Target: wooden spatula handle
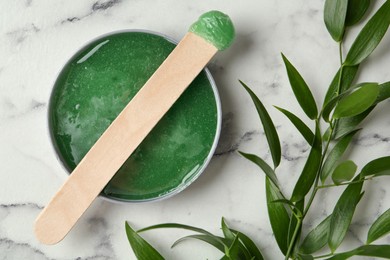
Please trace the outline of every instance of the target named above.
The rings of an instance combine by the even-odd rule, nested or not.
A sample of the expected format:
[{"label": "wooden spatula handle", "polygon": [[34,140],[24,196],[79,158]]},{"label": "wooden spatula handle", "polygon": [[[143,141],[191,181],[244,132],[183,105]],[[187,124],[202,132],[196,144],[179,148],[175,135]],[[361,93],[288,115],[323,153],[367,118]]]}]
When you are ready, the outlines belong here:
[{"label": "wooden spatula handle", "polygon": [[210,60],[219,51],[216,47],[197,35],[189,32],[137,94],[112,123],[85,156],[72,173],[68,179],[37,218],[35,225],[35,232],[38,239],[44,244],[54,244],[62,240],[118,170],[158,122]]}]

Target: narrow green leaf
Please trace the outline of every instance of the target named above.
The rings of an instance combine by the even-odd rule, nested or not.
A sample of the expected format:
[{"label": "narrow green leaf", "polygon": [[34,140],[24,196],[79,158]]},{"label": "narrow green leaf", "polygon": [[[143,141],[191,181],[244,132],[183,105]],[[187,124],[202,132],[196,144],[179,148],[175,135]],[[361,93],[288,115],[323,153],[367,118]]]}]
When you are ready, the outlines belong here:
[{"label": "narrow green leaf", "polygon": [[353,178],[355,174],[357,169],[357,165],[352,161],[350,159],[339,164],[335,169],[332,175],[332,179],[335,184],[338,185],[342,183],[342,182],[349,181]]},{"label": "narrow green leaf", "polygon": [[290,201],[291,200],[283,199],[279,199],[277,200],[272,201],[269,203],[281,203],[292,206],[293,207],[295,207],[295,204]]},{"label": "narrow green leaf", "polygon": [[343,37],[345,29],[345,21],[347,12],[348,0],[326,0],[324,8],[324,19],[326,27],[328,31],[332,37],[336,42],[340,42]]},{"label": "narrow green leaf", "polygon": [[348,6],[346,18],[346,26],[351,26],[359,22],[363,17],[367,10],[370,5],[370,0],[349,0],[348,2]]},{"label": "narrow green leaf", "polygon": [[369,176],[373,175],[375,176],[390,175],[390,156],[385,156],[387,157],[382,157],[374,160],[365,165],[362,170],[361,173],[362,176]]},{"label": "narrow green leaf", "polygon": [[309,155],[307,161],[297,182],[294,188],[291,199],[292,202],[296,202],[302,200],[305,196],[310,190],[315,180],[320,164],[322,152],[322,145],[321,134],[319,128],[318,122],[316,122],[316,131],[314,141]]},{"label": "narrow green leaf", "polygon": [[217,236],[216,236],[209,232],[203,229],[197,228],[192,226],[174,223],[163,223],[165,224],[160,224],[151,226],[138,230],[138,234],[139,233],[151,230],[163,228],[175,228],[188,230],[203,234],[213,238],[221,244],[226,247],[227,247],[223,240],[222,240]]},{"label": "narrow green leaf", "polygon": [[230,259],[241,259],[250,260],[252,257],[249,251],[248,250],[239,238],[239,232],[235,234],[225,225],[227,229],[229,234],[228,236],[232,235],[232,236],[229,243],[230,247],[225,251],[225,255]]},{"label": "narrow green leaf", "polygon": [[254,103],[260,118],[263,125],[266,137],[269,145],[275,168],[280,164],[281,156],[281,148],[279,138],[277,134],[276,129],[267,111],[261,102],[251,89],[244,83],[241,81],[239,81],[243,87],[244,87],[251,97]]},{"label": "narrow green leaf", "polygon": [[341,99],[348,94],[347,93],[343,93],[339,95],[330,100],[323,108],[322,112],[322,116],[325,122],[331,122],[330,113],[331,115],[331,113],[338,103],[340,99]]},{"label": "narrow green leaf", "polygon": [[378,45],[382,39],[386,32],[389,26],[390,22],[390,1],[386,1],[374,15],[367,23],[363,28],[355,40],[350,49],[346,57],[344,64],[348,66],[351,66],[359,64],[371,54]]},{"label": "narrow green leaf", "polygon": [[337,139],[343,136],[357,127],[370,113],[375,107],[375,105],[389,98],[390,98],[390,82],[387,82],[380,85],[379,86],[379,93],[377,98],[373,106],[372,105],[369,109],[362,113],[353,117],[339,119],[337,123],[335,128],[334,135],[333,135],[335,139]]},{"label": "narrow green leaf", "polygon": [[300,247],[300,252],[304,253],[305,254],[312,254],[316,252],[322,248],[327,244],[329,231],[330,220],[331,216],[329,216],[326,218],[312,230],[310,231],[303,241]]},{"label": "narrow green leaf", "polygon": [[389,98],[390,98],[390,82],[385,82],[387,83],[380,84],[379,87],[379,93],[376,101],[375,104],[377,104]]},{"label": "narrow green leaf", "polygon": [[315,258],[311,255],[301,254],[298,255],[298,260],[312,260]]},{"label": "narrow green leaf", "polygon": [[292,113],[282,108],[275,106],[274,107],[283,113],[293,124],[302,135],[305,139],[310,145],[312,144],[314,139],[314,135],[313,133],[307,125],[300,119]]},{"label": "narrow green leaf", "polygon": [[[331,216],[329,232],[328,243],[330,249],[333,253],[336,250],[343,240],[346,234],[351,222],[357,205],[360,200],[361,196],[361,191],[363,182],[357,182],[359,183],[349,184],[348,186],[344,191],[338,201],[335,207]],[[354,182],[355,181],[359,180],[360,175],[354,178]]]},{"label": "narrow green leaf", "polygon": [[[224,253],[225,253],[225,249],[224,246],[213,237],[211,237],[207,235],[199,234],[200,235],[196,234],[197,235],[191,235],[183,237],[179,239],[173,243],[172,248],[176,246],[180,243],[188,239],[195,239],[200,240],[207,243],[211,245],[220,251]],[[220,237],[219,238],[219,239],[224,240],[224,238]],[[227,243],[228,245],[228,241],[224,241]]]},{"label": "narrow green leaf", "polygon": [[349,86],[349,89],[345,91],[338,95],[337,95],[326,103],[327,104],[323,107],[322,114],[323,119],[327,122],[330,122],[330,114],[334,108],[338,105],[338,102],[342,99],[346,97],[352,93],[354,89],[360,88],[364,86],[371,85],[371,84],[374,85],[378,83],[368,83],[364,82],[366,83],[361,83],[353,86]]},{"label": "narrow green leaf", "polygon": [[376,106],[373,106],[360,114],[352,117],[342,118],[338,120],[334,131],[333,138],[337,140],[338,139],[344,136],[354,130],[370,113],[374,108]]},{"label": "narrow green leaf", "polygon": [[240,242],[238,238],[238,236],[235,236],[233,241],[227,252],[225,253],[229,258],[230,259],[243,259],[241,258],[240,257]]},{"label": "narrow green leaf", "polygon": [[341,99],[336,106],[334,111],[333,118],[351,117],[359,114],[367,110],[373,105],[377,98],[379,93],[379,89],[378,84],[369,83],[364,85],[360,88],[354,92]]},{"label": "narrow green leaf", "polygon": [[383,258],[390,259],[390,245],[364,245],[362,246],[350,251],[334,255],[334,256],[327,259],[328,260],[345,260],[352,257],[353,256],[362,256],[379,257]]},{"label": "narrow green leaf", "polygon": [[342,76],[340,84],[340,89],[339,86],[338,87],[341,68],[338,70],[331,83],[326,94],[323,107],[325,107],[329,101],[336,97],[339,93],[343,93],[344,92],[350,88],[353,82],[358,71],[359,65],[355,65],[357,66],[344,66],[342,70]]},{"label": "narrow green leaf", "polygon": [[331,132],[330,134],[331,130],[331,127],[328,127],[323,135],[322,139],[325,140],[323,141],[329,140],[330,136]]},{"label": "narrow green leaf", "polygon": [[130,244],[138,260],[144,260],[154,259],[158,260],[160,259],[164,259],[156,249],[155,249],[132,229],[126,221],[125,225],[127,237]]},{"label": "narrow green leaf", "polygon": [[222,230],[224,235],[227,240],[233,241],[235,239],[236,235],[232,232],[230,230],[226,223],[224,218],[222,216],[221,224]]},{"label": "narrow green leaf", "polygon": [[260,167],[263,171],[278,188],[278,182],[277,177],[274,171],[264,160],[257,156],[253,154],[249,154],[239,151],[239,154],[243,156],[245,158],[251,161]]},{"label": "narrow green leaf", "polygon": [[389,233],[390,233],[390,209],[389,209],[381,215],[377,219],[371,226],[368,232],[367,241],[366,243],[369,244]]},{"label": "narrow green leaf", "polygon": [[316,119],[318,112],[315,100],[308,86],[302,77],[296,69],[282,53],[283,62],[284,61],[288,76],[294,94],[303,110],[310,119]]},{"label": "narrow green leaf", "polygon": [[252,256],[257,260],[262,260],[264,259],[263,256],[258,248],[254,242],[246,235],[233,229],[230,229],[233,233],[237,235],[244,245],[247,248],[251,255]]},{"label": "narrow green leaf", "polygon": [[346,135],[338,141],[338,142],[330,152],[325,160],[321,173],[321,179],[322,183],[324,183],[328,176],[333,172],[336,167],[339,160],[345,152],[351,142],[353,137],[359,130],[359,129],[351,132]]},{"label": "narrow green leaf", "polygon": [[[234,235],[234,239],[229,243],[231,243],[231,247],[224,253],[229,256],[230,259],[241,259],[250,260],[254,257],[253,256],[244,244],[240,238],[240,232],[238,232]],[[237,245],[234,245],[234,243],[237,243]],[[233,248],[233,251],[231,251],[231,248]],[[234,242],[237,241],[239,242]]]},{"label": "narrow green leaf", "polygon": [[266,195],[268,211],[270,223],[276,240],[279,247],[282,253],[285,254],[287,253],[287,247],[288,249],[286,231],[289,227],[290,217],[284,205],[280,203],[272,203],[270,202],[280,199],[284,199],[280,192],[278,188],[270,181],[268,177],[266,177]]},{"label": "narrow green leaf", "polygon": [[[233,234],[232,240],[229,240],[230,247],[225,251],[225,255],[229,256],[230,259],[241,259],[250,260],[252,257],[249,251],[248,250],[239,238],[239,233],[240,235],[239,231],[237,234]],[[230,229],[229,230],[231,233]]]}]

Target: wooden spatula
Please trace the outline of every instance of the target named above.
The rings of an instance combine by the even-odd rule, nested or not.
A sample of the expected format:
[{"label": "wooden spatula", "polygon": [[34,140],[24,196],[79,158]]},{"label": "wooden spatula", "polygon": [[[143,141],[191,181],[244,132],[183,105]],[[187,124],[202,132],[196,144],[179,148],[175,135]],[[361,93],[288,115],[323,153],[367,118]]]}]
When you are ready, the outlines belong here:
[{"label": "wooden spatula", "polygon": [[107,129],[80,162],[63,185],[36,219],[35,226],[35,234],[39,241],[45,244],[55,244],[62,240],[122,165],[189,85],[218,51],[227,48],[231,43],[234,37],[234,28],[228,16],[218,11],[211,11],[203,15],[191,26],[189,31],[163,63]]}]

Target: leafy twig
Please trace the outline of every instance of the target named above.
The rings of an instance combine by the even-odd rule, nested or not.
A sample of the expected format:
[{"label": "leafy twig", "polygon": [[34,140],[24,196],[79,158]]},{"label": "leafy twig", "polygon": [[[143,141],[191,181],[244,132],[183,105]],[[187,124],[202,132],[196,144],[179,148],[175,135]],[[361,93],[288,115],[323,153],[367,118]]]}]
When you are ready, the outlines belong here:
[{"label": "leafy twig", "polygon": [[[370,113],[378,103],[390,98],[390,83],[363,83],[352,85],[360,65],[376,48],[385,34],[390,24],[390,0],[386,1],[365,25],[353,43],[344,60],[343,55],[343,45],[346,29],[360,21],[370,5],[370,0],[325,0],[324,20],[327,28],[332,37],[338,44],[340,67],[329,87],[320,114],[316,103],[308,85],[293,64],[282,54],[282,58],[286,68],[290,84],[298,102],[305,113],[315,124],[315,131],[311,130],[302,120],[289,111],[276,107],[280,111],[289,119],[311,146],[311,150],[301,174],[295,186],[290,200],[281,192],[276,172],[281,159],[281,150],[279,138],[275,127],[264,105],[251,89],[243,81],[239,82],[249,94],[255,106],[262,124],[269,147],[273,163],[273,168],[264,160],[256,155],[240,152],[242,156],[256,164],[266,175],[266,195],[269,218],[276,242],[286,259],[346,259],[357,255],[390,258],[390,245],[372,245],[374,241],[390,232],[390,209],[383,213],[372,225],[367,235],[366,244],[346,252],[336,253],[337,249],[343,241],[351,222],[357,205],[364,194],[362,190],[364,182],[379,176],[390,175],[390,156],[385,156],[374,160],[365,165],[356,176],[357,165],[349,160],[344,162],[340,159],[350,144],[353,137],[360,129],[356,128]],[[126,229],[129,241],[135,253],[140,260],[151,259],[144,256],[147,251],[158,259],[162,256],[139,236],[139,232],[159,228],[181,228],[197,233],[177,240],[174,245],[188,239],[198,239],[213,246],[224,254],[223,259],[263,260],[263,256],[253,241],[241,232],[229,228],[223,218],[221,224],[224,237],[212,234],[204,230],[186,225],[171,223],[152,226],[136,232],[126,223]],[[347,186],[335,205],[332,213],[328,216],[305,237],[301,239],[301,231],[306,217],[319,190],[340,186]],[[321,118],[327,124],[328,128],[323,138],[320,128]],[[317,256],[313,255],[328,244],[329,253]],[[331,175],[333,184],[325,184]]]}]

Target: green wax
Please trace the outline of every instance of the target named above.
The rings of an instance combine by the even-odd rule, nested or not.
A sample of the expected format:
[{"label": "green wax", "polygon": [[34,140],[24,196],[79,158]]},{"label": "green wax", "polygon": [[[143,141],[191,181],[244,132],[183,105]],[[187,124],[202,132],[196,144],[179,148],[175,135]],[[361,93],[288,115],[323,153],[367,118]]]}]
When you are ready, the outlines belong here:
[{"label": "green wax", "polygon": [[[69,170],[73,170],[105,130],[125,106],[134,96],[176,46],[161,36],[140,32],[124,32],[103,37],[91,43],[79,52],[69,61],[61,72],[55,84],[49,110],[49,120],[52,139],[62,161]],[[113,199],[140,201],[161,197],[184,187],[196,177],[208,156],[216,135],[217,121],[217,110],[215,97],[210,83],[204,70],[195,80],[129,158],[103,190],[102,194]]]},{"label": "green wax", "polygon": [[219,50],[223,50],[229,47],[232,43],[235,37],[235,31],[234,26],[230,18],[225,14],[219,11],[210,11],[200,16],[198,20],[190,27],[189,31],[194,33],[203,38],[207,41],[215,46]]}]

